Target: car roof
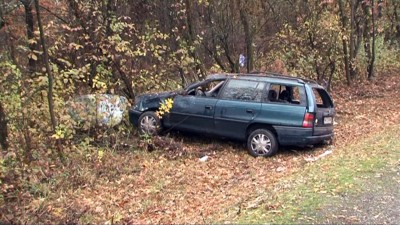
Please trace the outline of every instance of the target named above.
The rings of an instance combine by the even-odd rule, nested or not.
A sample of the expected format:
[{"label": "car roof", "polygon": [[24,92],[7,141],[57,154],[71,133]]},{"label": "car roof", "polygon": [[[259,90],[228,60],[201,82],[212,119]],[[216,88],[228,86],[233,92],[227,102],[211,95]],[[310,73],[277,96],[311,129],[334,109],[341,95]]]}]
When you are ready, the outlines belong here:
[{"label": "car roof", "polygon": [[269,82],[285,83],[290,84],[303,84],[307,83],[311,85],[312,87],[316,87],[323,88],[316,81],[308,79],[302,78],[286,75],[275,73],[218,73],[214,74],[211,74],[207,76],[206,80],[222,80],[230,78],[248,80],[264,81]]}]

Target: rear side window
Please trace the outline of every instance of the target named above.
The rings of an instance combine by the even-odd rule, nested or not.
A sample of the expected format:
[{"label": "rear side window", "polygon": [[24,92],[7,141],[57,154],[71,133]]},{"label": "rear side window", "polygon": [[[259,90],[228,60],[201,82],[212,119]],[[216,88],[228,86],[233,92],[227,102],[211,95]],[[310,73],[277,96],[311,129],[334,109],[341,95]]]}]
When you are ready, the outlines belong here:
[{"label": "rear side window", "polygon": [[329,95],[326,91],[326,90],[319,88],[313,88],[313,91],[317,105],[318,108],[331,108],[333,107],[333,103]]},{"label": "rear side window", "polygon": [[274,102],[284,104],[302,105],[306,105],[306,97],[304,87],[302,86],[289,85],[277,84],[271,83],[273,84],[270,84],[268,92],[266,101],[270,102]]},{"label": "rear side window", "polygon": [[251,81],[243,80],[239,80],[231,79],[226,85],[222,91],[221,96],[222,99],[233,100],[249,101],[260,102],[261,98],[265,85],[263,82]]}]

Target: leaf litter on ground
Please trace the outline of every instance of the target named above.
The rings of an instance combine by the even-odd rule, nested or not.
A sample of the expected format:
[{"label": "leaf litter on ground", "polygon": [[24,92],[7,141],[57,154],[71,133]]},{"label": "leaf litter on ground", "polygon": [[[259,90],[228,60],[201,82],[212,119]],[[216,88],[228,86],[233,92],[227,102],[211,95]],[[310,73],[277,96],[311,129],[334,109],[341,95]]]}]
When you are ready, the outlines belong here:
[{"label": "leaf litter on ground", "polygon": [[[400,84],[397,76],[385,76],[371,83],[365,83],[353,88],[341,85],[335,86],[332,93],[337,111],[335,130],[335,140],[333,146],[314,148],[283,148],[276,156],[268,158],[254,158],[247,154],[242,144],[221,139],[177,134],[166,135],[156,138],[150,143],[131,145],[146,148],[141,151],[105,151],[101,161],[89,157],[84,160],[71,162],[66,165],[56,164],[36,165],[40,169],[32,179],[37,178],[36,184],[39,194],[34,195],[30,191],[16,197],[16,201],[1,208],[3,222],[34,223],[51,223],[55,221],[63,223],[206,223],[234,221],[241,214],[242,210],[255,208],[266,202],[265,191],[279,181],[285,180],[286,176],[303,168],[314,159],[325,160],[331,154],[336,154],[335,149],[352,143],[400,121],[398,107],[400,99],[392,96],[399,96]],[[267,204],[266,209],[280,213],[279,205]],[[284,190],[290,188],[290,183],[276,188]]]}]

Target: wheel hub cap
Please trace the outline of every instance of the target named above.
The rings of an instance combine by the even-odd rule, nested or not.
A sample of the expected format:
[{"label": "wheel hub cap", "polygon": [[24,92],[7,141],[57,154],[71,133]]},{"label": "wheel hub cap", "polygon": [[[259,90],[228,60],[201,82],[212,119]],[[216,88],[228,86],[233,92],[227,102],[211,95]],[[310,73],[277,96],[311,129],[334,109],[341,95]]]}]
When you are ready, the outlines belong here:
[{"label": "wheel hub cap", "polygon": [[251,142],[251,146],[253,151],[260,155],[263,155],[269,152],[271,148],[271,140],[266,136],[262,134],[259,134],[254,136]]},{"label": "wheel hub cap", "polygon": [[153,134],[156,132],[156,127],[157,129],[156,122],[157,124],[156,119],[150,116],[146,116],[142,119],[141,124],[141,126],[142,130],[146,132],[146,133]]}]

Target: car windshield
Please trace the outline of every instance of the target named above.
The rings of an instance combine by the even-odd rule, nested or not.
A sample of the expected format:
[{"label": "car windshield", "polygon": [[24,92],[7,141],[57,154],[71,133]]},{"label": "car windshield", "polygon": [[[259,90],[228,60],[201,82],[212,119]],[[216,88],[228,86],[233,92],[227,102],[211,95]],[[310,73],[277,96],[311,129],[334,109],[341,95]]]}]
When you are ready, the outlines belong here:
[{"label": "car windshield", "polygon": [[[203,86],[207,86],[210,90],[218,84],[226,79],[224,76],[224,78],[220,77],[222,78],[217,78],[202,80],[204,81],[195,82],[189,85],[184,90],[188,92],[198,87]],[[213,85],[210,85],[211,84]]]}]

